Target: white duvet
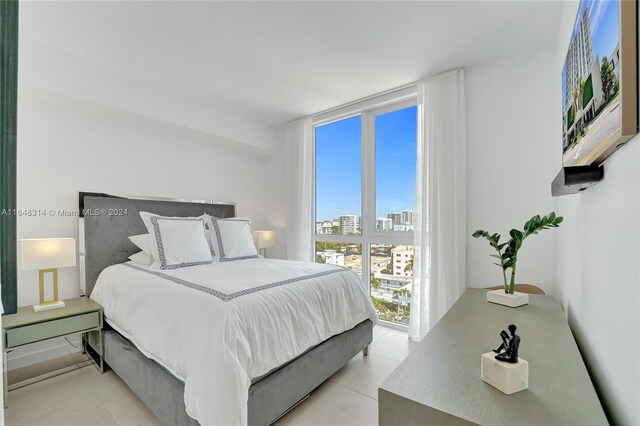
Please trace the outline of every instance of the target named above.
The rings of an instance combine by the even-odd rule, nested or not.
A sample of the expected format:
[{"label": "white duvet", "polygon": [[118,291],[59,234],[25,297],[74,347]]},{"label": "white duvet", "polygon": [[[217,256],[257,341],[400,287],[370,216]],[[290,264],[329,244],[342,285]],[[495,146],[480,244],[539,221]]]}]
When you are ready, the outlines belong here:
[{"label": "white duvet", "polygon": [[260,258],[191,267],[159,272],[129,262],[106,268],[100,275],[90,297],[103,306],[106,320],[118,331],[133,342],[146,356],[157,361],[185,383],[185,401],[187,413],[204,425],[247,424],[248,390],[252,380],[287,362],[332,336],[343,332],[367,319],[377,322],[376,312],[360,279],[354,272],[339,267],[314,263],[273,260]]}]

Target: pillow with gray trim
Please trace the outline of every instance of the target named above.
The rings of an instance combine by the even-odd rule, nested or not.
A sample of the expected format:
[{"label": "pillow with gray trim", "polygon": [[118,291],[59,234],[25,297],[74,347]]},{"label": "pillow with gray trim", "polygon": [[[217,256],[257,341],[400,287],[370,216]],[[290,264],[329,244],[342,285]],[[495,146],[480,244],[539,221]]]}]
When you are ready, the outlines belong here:
[{"label": "pillow with gray trim", "polygon": [[205,217],[166,217],[147,212],[140,212],[141,217],[151,236],[150,240],[151,252],[155,262],[151,265],[151,270],[166,270],[212,263],[213,257],[205,233]]},{"label": "pillow with gray trim", "polygon": [[253,239],[251,229],[251,221],[247,218],[227,218],[223,219],[207,216],[208,225],[211,232],[211,241],[214,251],[214,261],[220,262],[224,262],[254,258],[258,258],[257,251]]},{"label": "pillow with gray trim", "polygon": [[[135,245],[142,250],[143,253],[147,255],[151,258],[151,262],[147,263],[149,264],[153,263],[153,258],[151,246],[152,236],[148,233],[144,234],[136,235],[128,237],[131,242]],[[208,244],[213,256],[213,247],[211,243],[211,231],[207,228],[205,232]],[[138,259],[142,261],[142,257],[139,256]]]}]

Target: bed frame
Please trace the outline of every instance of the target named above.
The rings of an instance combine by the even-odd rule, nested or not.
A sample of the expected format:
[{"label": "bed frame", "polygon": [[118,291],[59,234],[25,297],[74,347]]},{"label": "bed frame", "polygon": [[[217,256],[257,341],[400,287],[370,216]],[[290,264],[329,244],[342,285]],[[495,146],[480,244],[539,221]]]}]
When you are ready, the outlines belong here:
[{"label": "bed frame", "polygon": [[[85,245],[79,249],[84,256],[85,293],[90,295],[98,276],[103,269],[111,265],[128,261],[128,256],[140,250],[127,237],[147,232],[138,213],[143,210],[166,216],[198,216],[205,213],[218,217],[235,217],[235,204],[205,201],[148,199],[92,193],[80,193],[79,201],[84,233],[79,239]],[[307,397],[309,393],[331,376],[362,350],[366,356],[368,347],[372,340],[373,322],[366,320],[350,330],[335,336],[312,348],[295,359],[252,381],[249,391],[247,408],[249,425],[270,425]],[[105,362],[132,390],[149,408],[164,425],[198,425],[197,421],[186,415],[184,400],[184,383],[178,379],[157,363],[143,355],[131,342],[115,331],[107,329],[102,340],[90,335],[87,339],[91,349],[103,355]]]}]

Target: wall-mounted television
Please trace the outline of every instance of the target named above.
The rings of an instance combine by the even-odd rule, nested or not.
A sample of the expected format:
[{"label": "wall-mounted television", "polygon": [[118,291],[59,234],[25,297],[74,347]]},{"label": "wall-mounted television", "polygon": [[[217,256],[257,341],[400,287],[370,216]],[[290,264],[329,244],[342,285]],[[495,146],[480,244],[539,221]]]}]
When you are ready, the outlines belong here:
[{"label": "wall-mounted television", "polygon": [[637,0],[581,0],[562,72],[562,147],[564,167],[599,165],[621,145],[633,137],[638,131],[637,54]]}]

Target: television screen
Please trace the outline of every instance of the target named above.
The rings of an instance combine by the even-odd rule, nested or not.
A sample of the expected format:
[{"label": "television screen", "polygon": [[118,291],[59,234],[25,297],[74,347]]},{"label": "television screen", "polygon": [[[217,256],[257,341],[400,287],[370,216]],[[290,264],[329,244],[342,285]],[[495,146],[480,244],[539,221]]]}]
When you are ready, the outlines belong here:
[{"label": "television screen", "polygon": [[[629,140],[637,131],[636,44],[635,1],[615,0],[583,0],[580,4],[562,72],[562,79],[563,167],[599,164],[621,144]],[[623,18],[629,12],[628,7],[633,7],[633,19]]]}]

